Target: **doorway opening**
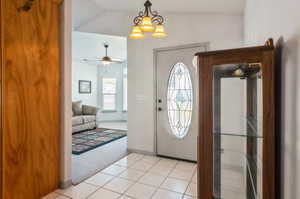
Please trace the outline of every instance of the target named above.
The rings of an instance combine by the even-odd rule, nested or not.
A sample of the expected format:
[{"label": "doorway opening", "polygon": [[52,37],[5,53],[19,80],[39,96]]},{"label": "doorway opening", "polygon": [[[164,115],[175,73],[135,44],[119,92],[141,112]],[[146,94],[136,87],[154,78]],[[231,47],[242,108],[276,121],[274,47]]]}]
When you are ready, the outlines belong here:
[{"label": "doorway opening", "polygon": [[72,36],[72,180],[73,184],[77,184],[90,177],[127,154],[127,39],[124,37],[73,31]]}]

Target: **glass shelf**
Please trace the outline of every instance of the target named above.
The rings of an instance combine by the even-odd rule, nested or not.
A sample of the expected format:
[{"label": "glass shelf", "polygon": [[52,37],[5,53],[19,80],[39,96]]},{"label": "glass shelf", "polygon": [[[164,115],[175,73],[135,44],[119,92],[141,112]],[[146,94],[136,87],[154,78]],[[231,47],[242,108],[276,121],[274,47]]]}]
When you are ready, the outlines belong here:
[{"label": "glass shelf", "polygon": [[215,132],[214,135],[219,136],[231,136],[240,137],[249,138],[253,138],[262,139],[263,137],[263,136],[251,134],[247,134],[246,132],[244,133],[235,133],[231,132],[233,133],[229,132]]},{"label": "glass shelf", "polygon": [[258,155],[252,157],[247,155],[246,152],[236,151],[238,150],[227,149],[222,148],[219,150],[215,150],[215,152],[220,152],[222,156],[239,156],[239,159],[247,161],[248,164],[255,165],[258,169],[258,165],[262,163],[262,157]]}]

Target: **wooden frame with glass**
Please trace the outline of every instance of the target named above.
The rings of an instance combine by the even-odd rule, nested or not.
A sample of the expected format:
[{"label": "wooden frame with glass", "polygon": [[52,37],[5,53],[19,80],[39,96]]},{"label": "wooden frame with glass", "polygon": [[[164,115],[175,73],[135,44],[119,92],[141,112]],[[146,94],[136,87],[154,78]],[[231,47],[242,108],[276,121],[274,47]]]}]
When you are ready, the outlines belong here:
[{"label": "wooden frame with glass", "polygon": [[275,96],[276,92],[275,87],[275,51],[272,38],[263,46],[198,53],[199,77],[199,124],[198,147],[198,198],[205,199],[232,199],[236,198],[241,199],[274,199],[278,197],[277,191],[278,181],[278,168],[276,152],[275,112],[276,106]]}]

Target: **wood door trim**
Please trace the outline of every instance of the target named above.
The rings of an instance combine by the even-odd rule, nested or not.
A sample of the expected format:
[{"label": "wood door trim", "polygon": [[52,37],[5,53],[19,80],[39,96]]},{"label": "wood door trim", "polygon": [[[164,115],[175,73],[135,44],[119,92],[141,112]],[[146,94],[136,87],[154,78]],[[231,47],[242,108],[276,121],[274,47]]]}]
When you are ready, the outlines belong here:
[{"label": "wood door trim", "polygon": [[220,50],[204,52],[196,53],[196,56],[225,56],[229,54],[235,55],[233,54],[243,54],[246,56],[251,53],[258,54],[262,52],[269,51],[273,51],[274,49],[274,47],[273,46],[265,45],[264,46],[250,47],[242,48],[230,49]]},{"label": "wood door trim", "polygon": [[263,134],[264,138],[263,143],[263,199],[272,199],[277,197],[275,192],[276,186],[276,153],[275,122],[275,87],[274,89],[275,84],[274,55],[274,51],[270,51],[268,52],[263,52],[262,65],[266,67],[262,67],[263,71]]},{"label": "wood door trim", "polygon": [[203,198],[207,199],[211,199],[211,195],[209,194],[213,192],[213,155],[213,137],[211,133],[213,130],[212,118],[213,116],[212,105],[213,100],[212,95],[213,91],[212,84],[213,79],[212,74],[212,69],[211,65],[212,59],[208,56],[202,58],[198,60],[199,64],[199,81],[199,132],[203,132],[198,134],[198,150],[198,179],[202,179],[204,178],[207,180],[205,182],[201,180],[198,181],[198,187],[202,187],[198,191],[198,198]]}]

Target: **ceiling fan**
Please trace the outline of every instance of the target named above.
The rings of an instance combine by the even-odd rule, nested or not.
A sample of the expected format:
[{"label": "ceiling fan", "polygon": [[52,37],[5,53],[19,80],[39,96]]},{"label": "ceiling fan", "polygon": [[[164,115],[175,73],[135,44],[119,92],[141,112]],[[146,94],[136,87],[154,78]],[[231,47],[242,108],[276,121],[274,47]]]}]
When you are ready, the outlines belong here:
[{"label": "ceiling fan", "polygon": [[112,59],[112,58],[108,56],[108,51],[109,45],[106,43],[104,43],[105,52],[105,56],[101,59],[83,59],[84,62],[89,62],[87,63],[96,62],[94,63],[100,62],[105,66],[106,66],[112,63],[121,63],[125,62],[120,59]]}]

